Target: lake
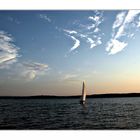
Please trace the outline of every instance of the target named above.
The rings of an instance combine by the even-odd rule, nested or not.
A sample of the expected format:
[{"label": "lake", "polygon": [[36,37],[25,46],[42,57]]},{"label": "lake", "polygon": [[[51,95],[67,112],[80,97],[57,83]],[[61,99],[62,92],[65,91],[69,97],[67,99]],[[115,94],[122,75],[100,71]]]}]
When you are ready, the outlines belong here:
[{"label": "lake", "polygon": [[140,129],[140,97],[126,97],[124,98],[91,98],[87,99],[87,102],[85,106],[79,104],[79,99],[0,99],[0,129],[5,130],[5,129],[16,130],[73,130],[109,130],[116,129],[114,130],[121,129]]}]

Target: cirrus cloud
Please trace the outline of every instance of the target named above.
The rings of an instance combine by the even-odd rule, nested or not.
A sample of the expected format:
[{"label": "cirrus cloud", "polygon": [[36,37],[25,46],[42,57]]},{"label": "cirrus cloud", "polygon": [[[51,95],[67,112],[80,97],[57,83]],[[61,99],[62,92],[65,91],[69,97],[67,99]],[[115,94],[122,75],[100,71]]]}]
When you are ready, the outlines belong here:
[{"label": "cirrus cloud", "polygon": [[70,34],[77,34],[77,31],[72,30],[68,30],[64,29],[64,31]]},{"label": "cirrus cloud", "polygon": [[68,30],[64,29],[65,32],[69,34],[65,34],[68,36],[74,41],[74,45],[70,48],[70,52],[76,49],[80,46],[80,40],[79,40],[75,37],[72,35],[70,34],[77,34],[77,32],[73,30],[71,31],[72,30]]},{"label": "cirrus cloud", "polygon": [[139,13],[140,15],[140,10],[129,10],[126,15],[125,17],[124,15],[124,19],[122,24],[118,30],[118,31],[115,36],[116,39],[121,37],[122,36],[127,34],[127,29],[130,28],[130,24],[135,21],[134,20],[134,19]]},{"label": "cirrus cloud", "polygon": [[18,49],[14,43],[13,43],[14,41],[11,35],[6,33],[7,32],[1,31],[0,32],[0,69],[7,68],[9,68],[10,65],[16,62],[17,62],[17,57],[19,56],[18,53],[19,47]]},{"label": "cirrus cloud", "polygon": [[127,45],[127,43],[118,41],[118,40],[113,39],[109,42],[108,43],[108,48],[107,46],[106,51],[110,52],[109,53],[109,55],[112,55],[117,53],[123,50]]},{"label": "cirrus cloud", "polygon": [[21,70],[21,76],[25,77],[27,80],[32,80],[36,78],[38,76],[46,74],[44,73],[48,70],[48,66],[49,65],[40,63],[34,62],[25,62],[20,64]]},{"label": "cirrus cloud", "polygon": [[107,44],[106,50],[110,56],[110,54],[115,54],[122,51],[128,44],[126,41],[122,41],[122,39],[120,38],[124,37],[128,38],[132,38],[134,37],[134,33],[132,31],[136,30],[138,27],[139,26],[135,24],[138,22],[134,19],[140,14],[140,10],[129,10],[128,12],[124,11],[118,13],[112,27],[112,36],[110,40],[109,40]]},{"label": "cirrus cloud", "polygon": [[40,14],[39,16],[40,18],[45,20],[49,22],[53,21],[45,14]]},{"label": "cirrus cloud", "polygon": [[[100,24],[104,21],[103,16],[103,12],[101,11],[96,11],[95,13],[94,11],[94,16],[89,16],[85,19],[84,20],[82,24],[82,21],[77,21],[75,26],[76,26],[75,30],[65,29],[63,30],[66,34],[67,35],[70,37],[71,37],[71,39],[75,41],[74,45],[71,47],[70,52],[76,49],[80,46],[80,42],[84,40],[85,41],[88,43],[90,43],[90,47],[91,49],[97,46],[102,44],[102,39],[101,37],[102,35],[100,27]],[[85,21],[86,19],[86,23]]]},{"label": "cirrus cloud", "polygon": [[74,79],[79,75],[73,74],[66,74],[65,76],[64,74],[63,80],[70,80]]},{"label": "cirrus cloud", "polygon": [[114,29],[118,27],[123,23],[126,13],[127,12],[122,11],[124,12],[120,12],[116,17],[116,19],[114,23],[113,22],[113,27],[112,28]]},{"label": "cirrus cloud", "polygon": [[72,51],[79,47],[80,45],[80,41],[73,36],[69,36],[75,41],[75,43],[71,49],[69,50]]}]

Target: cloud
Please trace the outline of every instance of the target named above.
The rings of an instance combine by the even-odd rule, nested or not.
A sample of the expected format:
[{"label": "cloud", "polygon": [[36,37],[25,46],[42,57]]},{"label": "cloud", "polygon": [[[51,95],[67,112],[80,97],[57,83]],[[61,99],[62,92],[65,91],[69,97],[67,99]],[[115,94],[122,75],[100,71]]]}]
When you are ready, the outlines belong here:
[{"label": "cloud", "polygon": [[100,29],[99,28],[95,28],[94,33],[100,32],[99,31]]},{"label": "cloud", "polygon": [[140,10],[129,10],[126,17],[124,21],[124,24],[132,22],[137,15],[140,14]]},{"label": "cloud", "polygon": [[40,18],[45,20],[49,22],[53,21],[45,14],[40,14],[39,16]]},{"label": "cloud", "polygon": [[82,21],[77,21],[75,25],[75,29],[73,30],[65,29],[63,30],[66,34],[67,35],[72,38],[75,42],[75,43],[71,49],[70,48],[70,52],[74,50],[80,46],[81,39],[82,40],[83,40],[87,42],[88,43],[90,43],[90,48],[93,48],[97,46],[102,44],[101,38],[103,34],[102,32],[101,34],[100,24],[104,21],[103,16],[103,12],[98,11],[94,12],[94,16],[88,16],[86,20],[87,20],[86,23],[84,18],[84,21],[80,20]]},{"label": "cloud", "polygon": [[91,45],[90,48],[93,48],[101,44],[102,44],[101,37],[98,37],[93,40],[92,38],[87,38],[87,43],[88,41]]},{"label": "cloud", "polygon": [[87,29],[90,30],[95,28],[95,24],[94,24],[87,26]]},{"label": "cloud", "polygon": [[137,27],[138,29],[138,23],[136,26],[137,21],[134,19],[140,14],[140,10],[129,10],[128,12],[124,11],[125,12],[121,12],[117,14],[116,19],[113,24],[112,29],[112,36],[110,40],[107,44],[106,51],[109,52],[109,56],[111,54],[115,54],[123,50],[123,49],[129,44],[124,41],[122,41],[121,37],[124,36],[127,38],[134,38],[134,33],[131,32],[134,31]]},{"label": "cloud", "polygon": [[97,46],[98,45],[102,44],[101,37],[98,37],[96,41]]},{"label": "cloud", "polygon": [[116,39],[121,37],[122,36],[126,35],[124,31],[124,27],[126,26],[121,26],[116,34],[114,38]]},{"label": "cloud", "polygon": [[103,16],[103,13],[98,11],[94,13],[96,14],[93,16],[89,16],[88,19],[94,22],[96,26],[97,26],[102,23],[103,19],[102,14]]},{"label": "cloud", "polygon": [[24,66],[31,70],[39,71],[42,70],[46,69],[48,66],[48,65],[35,62],[27,62],[29,63],[26,62],[22,64],[24,65]]},{"label": "cloud", "polygon": [[99,24],[100,23],[100,19],[101,17],[96,15],[94,16],[90,16],[87,18],[93,21],[94,21]]},{"label": "cloud", "polygon": [[19,56],[18,53],[19,48],[16,47],[15,44],[12,43],[14,42],[12,37],[11,35],[6,33],[7,32],[1,31],[0,32],[0,69],[7,68],[9,68],[9,66],[17,61],[17,57]]},{"label": "cloud", "polygon": [[135,17],[139,14],[140,14],[140,10],[129,10],[125,17],[124,16],[124,20],[122,24],[118,30],[118,31],[115,36],[116,39],[121,37],[122,36],[126,34],[125,31],[126,30],[129,28],[130,28],[131,21],[132,22],[133,22]]},{"label": "cloud", "polygon": [[101,38],[102,34],[101,32],[100,25],[104,20],[103,16],[103,12],[99,11],[96,11],[94,15],[95,16],[90,16],[87,18],[93,22],[90,26],[89,24],[87,28],[88,29],[91,31],[86,33],[88,34],[87,38],[87,42],[90,42],[91,44],[90,48],[93,48],[94,47],[102,44]]},{"label": "cloud", "polygon": [[64,31],[70,34],[77,34],[77,31],[72,30],[68,30],[64,29]]},{"label": "cloud", "polygon": [[69,36],[75,41],[75,43],[71,49],[69,50],[72,51],[79,47],[80,45],[80,41],[73,36]]},{"label": "cloud", "polygon": [[65,76],[64,74],[63,80],[73,80],[77,77],[79,76],[75,74],[66,74]]},{"label": "cloud", "polygon": [[48,65],[47,64],[43,64],[35,62],[25,62],[20,65],[21,67],[21,75],[27,79],[28,80],[32,80],[36,78],[36,77],[40,75],[44,75],[45,73],[48,69]]},{"label": "cloud", "polygon": [[91,38],[87,38],[89,43],[91,44],[90,48],[92,48],[96,46],[95,41],[94,42]]},{"label": "cloud", "polygon": [[137,21],[137,26],[139,29],[140,25],[140,21],[138,23]]},{"label": "cloud", "polygon": [[82,38],[87,38],[87,35],[86,35],[79,33],[78,35]]},{"label": "cloud", "polygon": [[123,23],[125,15],[126,15],[126,12],[120,12],[116,17],[116,19],[114,23],[112,28],[114,29],[118,27]]},{"label": "cloud", "polygon": [[26,71],[24,74],[23,72],[24,76],[25,77],[30,80],[31,80],[35,79],[37,72],[33,70],[29,71]]},{"label": "cloud", "polygon": [[94,20],[94,17],[90,16],[89,15],[88,19],[93,20]]},{"label": "cloud", "polygon": [[130,38],[133,38],[134,37],[134,33],[130,33],[132,34],[128,34],[129,39]]},{"label": "cloud", "polygon": [[112,55],[117,53],[123,50],[127,45],[127,43],[123,42],[113,39],[109,42],[108,43],[108,48],[107,46],[106,51],[110,52],[109,53],[109,55]]},{"label": "cloud", "polygon": [[87,38],[88,40],[91,44],[95,42],[90,38]]},{"label": "cloud", "polygon": [[70,34],[77,34],[77,31],[72,30],[68,30],[64,29],[63,31],[69,34],[65,34],[68,36],[73,40],[75,41],[73,42],[75,42],[73,46],[70,50],[71,51],[72,51],[79,47],[80,45],[80,41]]}]

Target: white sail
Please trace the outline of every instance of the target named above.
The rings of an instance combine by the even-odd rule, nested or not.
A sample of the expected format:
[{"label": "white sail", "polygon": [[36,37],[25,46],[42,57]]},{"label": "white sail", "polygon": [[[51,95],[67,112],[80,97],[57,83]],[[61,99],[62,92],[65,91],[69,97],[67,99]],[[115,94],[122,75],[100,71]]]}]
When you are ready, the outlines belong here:
[{"label": "white sail", "polygon": [[83,81],[82,94],[82,101],[85,102],[86,98],[86,91],[85,82]]}]

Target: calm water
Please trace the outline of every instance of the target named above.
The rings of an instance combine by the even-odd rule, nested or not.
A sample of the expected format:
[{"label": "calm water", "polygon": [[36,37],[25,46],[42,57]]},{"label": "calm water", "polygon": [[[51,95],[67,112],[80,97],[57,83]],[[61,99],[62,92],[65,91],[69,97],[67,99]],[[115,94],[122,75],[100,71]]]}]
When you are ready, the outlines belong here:
[{"label": "calm water", "polygon": [[132,98],[105,98],[87,99],[87,102],[86,106],[79,105],[79,99],[0,99],[0,129],[35,129],[40,130],[38,129],[62,130],[66,130],[71,129],[69,130],[82,129],[86,130],[105,129],[140,129],[140,97],[134,97]]}]

